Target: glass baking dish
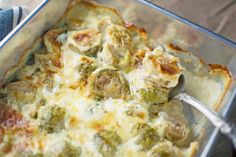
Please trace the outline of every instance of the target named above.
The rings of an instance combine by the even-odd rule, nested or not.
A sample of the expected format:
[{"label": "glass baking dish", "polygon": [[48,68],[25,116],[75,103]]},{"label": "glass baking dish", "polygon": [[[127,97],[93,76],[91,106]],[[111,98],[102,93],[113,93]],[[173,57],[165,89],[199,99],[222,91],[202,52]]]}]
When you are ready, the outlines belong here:
[{"label": "glass baking dish", "polygon": [[[228,67],[232,75],[232,83],[228,89],[221,104],[215,108],[223,117],[227,117],[236,102],[236,86],[235,82],[236,74],[236,44],[233,42],[185,19],[178,16],[150,2],[143,0],[114,0],[110,1],[104,0],[95,0],[100,3],[118,9],[124,18],[128,21],[133,23],[139,27],[143,27],[149,34],[153,43],[165,44],[170,42],[179,45],[186,50],[193,52],[193,54],[202,59],[207,63],[222,64]],[[70,0],[56,1],[58,0],[43,0],[37,8],[17,27],[0,43],[0,73],[1,85],[7,80],[5,75],[8,70],[13,68],[14,69],[24,53],[30,53],[27,51],[34,42],[58,21],[65,11]],[[196,155],[197,156],[205,157],[209,155],[216,141],[220,130],[214,129],[208,121],[205,125],[206,127],[204,136],[201,141],[200,148]]]}]

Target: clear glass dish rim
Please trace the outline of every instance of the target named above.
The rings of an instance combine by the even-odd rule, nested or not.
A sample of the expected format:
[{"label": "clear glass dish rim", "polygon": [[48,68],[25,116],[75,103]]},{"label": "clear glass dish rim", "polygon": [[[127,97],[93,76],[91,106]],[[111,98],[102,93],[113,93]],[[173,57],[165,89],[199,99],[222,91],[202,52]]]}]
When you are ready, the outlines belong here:
[{"label": "clear glass dish rim", "polygon": [[[228,46],[233,48],[236,49],[236,42],[233,41],[208,29],[193,22],[170,11],[153,3],[148,1],[149,0],[135,0],[138,2],[155,10],[171,18],[179,21],[201,32],[214,39],[223,43]],[[25,19],[7,35],[0,43],[0,50],[5,45],[31,20],[37,13],[41,11],[44,7],[51,0],[42,0],[42,1]],[[201,153],[201,157],[207,157],[211,151],[219,135],[219,130],[215,128],[210,136],[205,147]],[[221,113],[221,116],[226,117],[228,116],[233,107],[234,102],[236,105],[236,88],[234,88],[232,92],[231,96],[228,101],[225,105]]]}]

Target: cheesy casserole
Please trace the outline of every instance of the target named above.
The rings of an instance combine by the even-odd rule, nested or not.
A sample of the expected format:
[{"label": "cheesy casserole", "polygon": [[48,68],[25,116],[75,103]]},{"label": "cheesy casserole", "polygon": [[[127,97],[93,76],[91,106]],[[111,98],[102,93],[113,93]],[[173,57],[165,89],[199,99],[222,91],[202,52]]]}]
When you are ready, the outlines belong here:
[{"label": "cheesy casserole", "polygon": [[168,96],[172,87],[176,86],[179,77],[184,70],[180,63],[180,59],[168,52],[166,48],[161,46],[153,47],[144,29],[138,28],[132,24],[124,21],[116,10],[85,1],[73,1],[65,14],[54,28],[48,31],[36,44],[41,44],[40,49],[29,55],[27,61],[15,74],[13,79],[0,88],[0,156],[13,157],[188,157],[193,156],[198,148],[198,143],[192,132],[188,119],[184,116],[182,104],[177,100],[169,100]]}]

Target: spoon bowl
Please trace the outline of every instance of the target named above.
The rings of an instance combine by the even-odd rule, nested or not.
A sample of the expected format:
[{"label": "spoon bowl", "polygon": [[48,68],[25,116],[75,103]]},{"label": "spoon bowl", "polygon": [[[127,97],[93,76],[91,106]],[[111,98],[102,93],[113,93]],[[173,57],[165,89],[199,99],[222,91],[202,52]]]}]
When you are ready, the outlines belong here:
[{"label": "spoon bowl", "polygon": [[212,123],[215,127],[219,128],[219,129],[223,135],[224,134],[231,139],[231,140],[236,150],[236,126],[232,123],[226,122],[226,120],[217,113],[211,109],[206,105],[205,105],[193,97],[188,94],[184,91],[185,83],[185,79],[183,73],[179,78],[178,83],[176,86],[171,89],[169,96],[169,100],[174,99],[178,99],[190,105],[198,110],[206,116]]},{"label": "spoon bowl", "polygon": [[171,89],[169,96],[169,100],[173,99],[173,98],[179,94],[184,92],[185,80],[183,73],[182,76],[181,74],[178,80],[178,84],[174,87]]}]

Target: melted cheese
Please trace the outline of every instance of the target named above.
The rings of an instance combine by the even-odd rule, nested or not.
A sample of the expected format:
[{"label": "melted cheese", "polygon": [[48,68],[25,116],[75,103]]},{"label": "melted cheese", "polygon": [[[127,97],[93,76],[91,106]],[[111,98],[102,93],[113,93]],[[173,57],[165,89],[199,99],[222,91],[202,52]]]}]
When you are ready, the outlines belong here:
[{"label": "melted cheese", "polygon": [[165,54],[159,47],[152,52],[146,54],[144,59],[143,60],[144,69],[151,77],[150,79],[161,86],[169,88],[177,85],[179,77],[182,73],[182,69],[179,63],[179,58],[173,56],[168,54]]},{"label": "melted cheese", "polygon": [[[61,65],[54,72],[50,68],[58,65],[47,65],[38,75],[36,66],[43,66],[37,58],[40,54],[35,53],[36,57],[36,63],[34,69],[35,73],[31,72],[31,69],[27,67],[23,70],[29,69],[30,77],[28,71],[18,78],[32,80],[33,84],[36,89],[34,101],[28,104],[24,104],[16,111],[22,113],[23,118],[27,120],[34,131],[30,134],[32,138],[25,140],[26,136],[15,134],[15,139],[11,140],[12,146],[12,151],[8,152],[1,149],[7,142],[0,143],[0,152],[7,156],[11,157],[18,153],[22,156],[39,155],[56,157],[59,156],[66,156],[65,152],[69,149],[70,153],[81,150],[79,153],[81,157],[108,157],[112,156],[121,157],[151,157],[153,151],[163,146],[175,156],[186,157],[190,156],[197,147],[197,143],[192,143],[187,149],[175,146],[172,142],[166,139],[165,134],[168,123],[167,113],[165,111],[159,112],[158,116],[153,120],[149,115],[149,103],[140,102],[137,96],[141,89],[154,88],[168,88],[173,87],[177,84],[179,76],[182,74],[182,68],[179,63],[179,59],[158,48],[151,52],[147,50],[139,49],[139,47],[149,47],[142,40],[143,37],[132,39],[131,33],[136,33],[136,28],[130,30],[121,23],[110,18],[95,9],[85,8],[88,11],[86,16],[81,17],[82,23],[78,23],[75,30],[70,30],[66,33],[58,34],[52,37],[60,47],[60,55],[56,55]],[[145,124],[157,132],[159,138],[149,149],[145,150],[142,145],[137,142],[141,138],[145,138],[142,133],[138,134],[133,133],[135,124]],[[133,63],[135,59],[130,56],[132,64],[127,65],[132,66],[132,70],[128,72],[123,69],[120,64],[120,59],[139,51],[144,52],[144,58],[139,64]],[[109,88],[114,90],[102,90],[105,92],[111,92],[102,97],[103,93],[98,93],[99,97],[89,95],[91,88],[95,88],[91,82],[91,80],[99,82],[99,88]],[[105,130],[110,131],[118,137],[121,142],[117,141],[110,142],[114,137],[108,136],[109,140],[99,134]],[[49,75],[53,85],[49,89],[45,81],[43,75]],[[113,74],[98,75],[105,69],[112,69]],[[17,106],[18,102],[12,101],[8,101],[7,106]],[[126,92],[126,97],[120,97],[125,93],[112,94],[112,92]],[[95,139],[98,135],[102,144],[97,144]],[[150,85],[150,80],[158,84],[157,86]],[[113,155],[108,156],[104,155],[104,150]],[[142,46],[132,46],[134,41]],[[61,125],[58,130],[54,130],[55,125]],[[18,143],[22,144],[22,148],[18,148]],[[85,4],[82,1],[77,7]],[[90,79],[96,75],[97,79]],[[48,57],[50,64],[52,58]],[[112,66],[112,68],[107,68],[107,65]],[[119,91],[119,85],[123,87]],[[111,95],[117,95],[114,99]],[[66,147],[69,142],[70,148]],[[103,7],[97,6],[100,10]],[[30,143],[25,144],[24,140]],[[34,81],[38,83],[36,87]],[[16,93],[14,97],[19,97]],[[82,66],[82,70],[78,67]],[[5,99],[12,99],[8,97]]]}]

